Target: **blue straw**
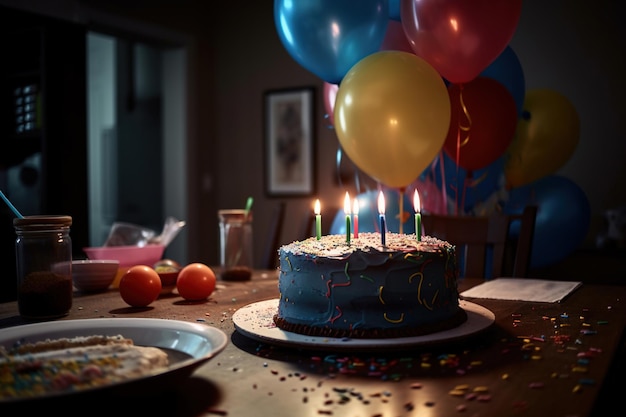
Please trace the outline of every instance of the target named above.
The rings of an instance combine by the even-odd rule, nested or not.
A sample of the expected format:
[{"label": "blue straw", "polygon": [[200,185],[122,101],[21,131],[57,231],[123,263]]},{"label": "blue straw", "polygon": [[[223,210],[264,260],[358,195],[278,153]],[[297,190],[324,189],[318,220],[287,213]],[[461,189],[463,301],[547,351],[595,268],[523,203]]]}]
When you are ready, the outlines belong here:
[{"label": "blue straw", "polygon": [[9,207],[16,216],[16,217],[21,218],[23,218],[23,216],[16,208],[8,199],[2,191],[1,189],[0,191],[0,196]]}]

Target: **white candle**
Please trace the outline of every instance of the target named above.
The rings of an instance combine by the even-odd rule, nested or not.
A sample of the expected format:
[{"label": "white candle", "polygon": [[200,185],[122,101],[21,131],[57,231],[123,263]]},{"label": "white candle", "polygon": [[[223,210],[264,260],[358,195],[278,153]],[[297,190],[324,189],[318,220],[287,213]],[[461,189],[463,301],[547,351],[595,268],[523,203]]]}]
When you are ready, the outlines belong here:
[{"label": "white candle", "polygon": [[350,199],[349,194],[350,193],[346,192],[344,202],[344,212],[346,216],[346,242],[350,244],[351,226],[351,203]]},{"label": "white candle", "polygon": [[317,199],[314,206],[314,210],[316,223],[316,234],[317,240],[321,240],[321,210],[320,203],[319,199]]}]

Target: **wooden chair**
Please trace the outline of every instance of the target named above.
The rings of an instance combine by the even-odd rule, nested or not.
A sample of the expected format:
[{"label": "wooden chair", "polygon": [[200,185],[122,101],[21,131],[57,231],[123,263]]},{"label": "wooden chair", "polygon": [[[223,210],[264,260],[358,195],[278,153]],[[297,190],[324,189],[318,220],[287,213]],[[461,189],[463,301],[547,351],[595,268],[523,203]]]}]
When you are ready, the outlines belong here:
[{"label": "wooden chair", "polygon": [[[462,276],[471,277],[495,278],[503,276],[516,277],[527,277],[529,269],[537,210],[536,206],[527,206],[522,214],[514,215],[496,214],[486,217],[435,215],[422,214],[422,222],[425,234],[450,242],[456,246],[460,269]],[[515,227],[520,227],[516,238],[512,237],[511,230]]]},{"label": "wooden chair", "polygon": [[267,243],[262,261],[262,267],[266,269],[275,269],[278,265],[278,250],[280,243],[280,237],[284,221],[284,217],[286,202],[280,202],[274,209],[268,231]]},{"label": "wooden chair", "polygon": [[315,235],[314,225],[315,219],[315,215],[312,213],[306,213],[309,214],[305,216],[305,220],[303,221],[299,240],[305,240],[310,237]]}]

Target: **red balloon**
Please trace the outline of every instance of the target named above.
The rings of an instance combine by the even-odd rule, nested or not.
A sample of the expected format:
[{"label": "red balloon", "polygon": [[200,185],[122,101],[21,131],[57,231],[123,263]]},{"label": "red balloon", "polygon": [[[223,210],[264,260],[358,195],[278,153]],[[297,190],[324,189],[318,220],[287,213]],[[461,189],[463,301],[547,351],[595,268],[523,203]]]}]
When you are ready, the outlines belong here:
[{"label": "red balloon", "polygon": [[414,54],[412,47],[407,38],[401,22],[390,19],[387,26],[386,32],[381,45],[380,50],[393,50],[402,51]]},{"label": "red balloon", "polygon": [[452,83],[466,83],[475,78],[501,54],[511,40],[517,26],[521,12],[522,0],[401,0],[401,20],[408,40],[415,54],[424,59],[436,69],[440,75]]},{"label": "red balloon", "polygon": [[334,126],[334,110],[337,92],[338,90],[338,85],[326,82],[324,82],[323,89],[323,96],[325,112],[329,122],[329,126]]},{"label": "red balloon", "polygon": [[486,167],[502,156],[512,142],[515,134],[517,122],[517,110],[515,102],[510,92],[500,83],[492,79],[484,77],[479,77],[468,83],[460,85],[452,84],[448,88],[451,104],[451,120],[447,138],[443,146],[443,151],[461,167],[467,170],[475,170]]}]

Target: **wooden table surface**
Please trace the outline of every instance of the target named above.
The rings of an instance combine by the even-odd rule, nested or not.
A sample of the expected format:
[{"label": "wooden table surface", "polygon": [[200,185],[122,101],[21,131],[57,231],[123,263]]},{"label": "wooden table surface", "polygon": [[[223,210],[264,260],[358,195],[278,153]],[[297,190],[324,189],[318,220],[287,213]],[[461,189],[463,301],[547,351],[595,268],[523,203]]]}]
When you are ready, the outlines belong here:
[{"label": "wooden table surface", "polygon": [[[175,294],[161,298],[146,309],[129,308],[114,288],[104,293],[84,295],[76,292],[71,313],[60,320],[131,317],[171,319],[200,323],[223,330],[230,338],[227,347],[188,378],[150,392],[127,392],[90,400],[88,405],[105,413],[117,415],[203,415],[300,417],[325,415],[365,417],[404,416],[534,416],[566,417],[599,415],[603,411],[593,404],[607,388],[602,386],[609,372],[621,359],[622,334],[626,324],[626,286],[583,285],[561,303],[537,303],[475,299],[468,300],[492,310],[496,317],[495,325],[485,331],[462,340],[401,350],[359,352],[305,349],[264,344],[240,334],[234,327],[231,316],[243,305],[278,297],[276,271],[257,271],[250,282],[219,282],[216,290],[206,302],[188,303]],[[16,302],[0,304],[0,329],[30,323],[18,316]],[[58,400],[65,413],[85,415],[83,406],[77,407],[76,395]],[[460,282],[463,290],[480,281],[467,279]]]}]

